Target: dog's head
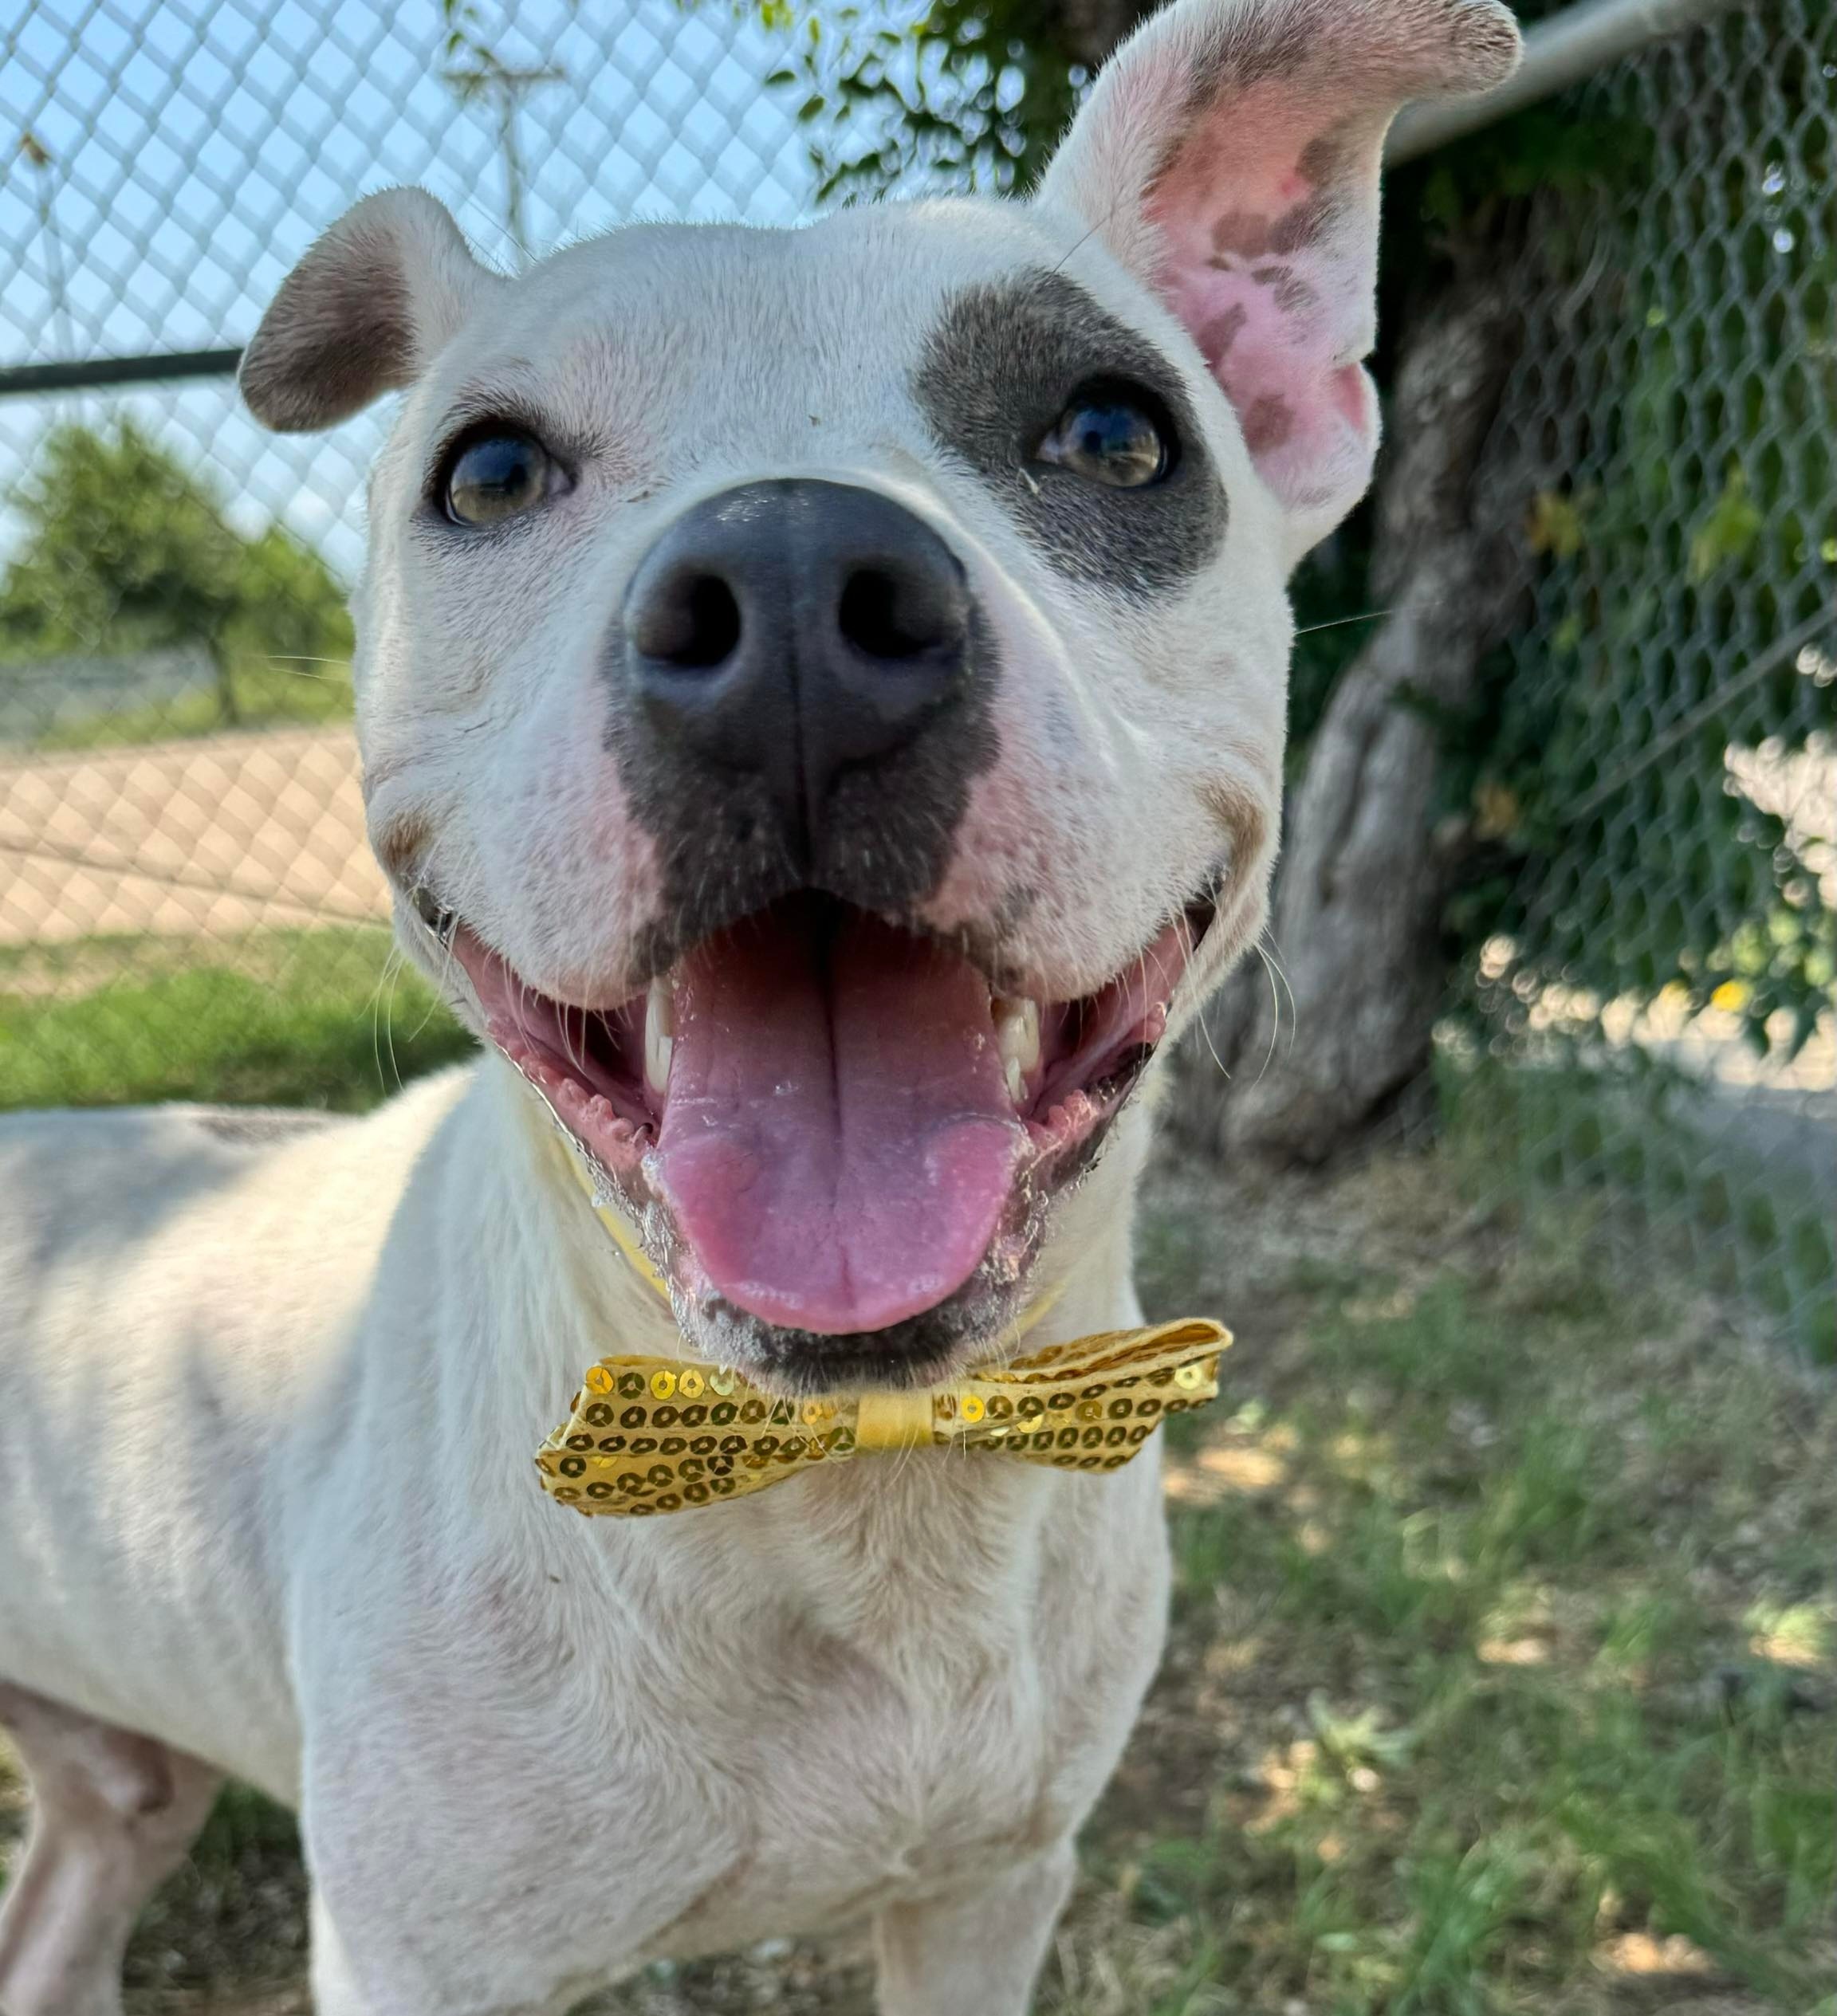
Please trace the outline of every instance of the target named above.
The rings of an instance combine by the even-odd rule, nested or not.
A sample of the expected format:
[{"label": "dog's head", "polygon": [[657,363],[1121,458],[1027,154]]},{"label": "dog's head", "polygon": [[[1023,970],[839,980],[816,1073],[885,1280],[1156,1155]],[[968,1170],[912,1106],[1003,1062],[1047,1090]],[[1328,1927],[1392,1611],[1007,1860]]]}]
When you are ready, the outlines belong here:
[{"label": "dog's head", "polygon": [[1390,116],[1406,98],[1488,85],[1511,67],[1516,33],[1494,0],[1183,0],[1139,33],[1103,74],[1033,202],[952,201],[847,210],[800,231],[642,226],[567,249],[513,279],[482,269],[439,205],[414,190],[371,197],[328,234],[284,284],[242,365],[250,406],[277,428],[325,426],[391,390],[406,395],[373,481],[357,687],[371,829],[409,948],[530,1080],[646,1224],[699,1346],[794,1383],[933,1376],[1017,1310],[1059,1195],[1084,1171],[1148,1061],[1259,929],[1279,806],[1292,566],[1365,489],[1376,443],[1371,345],[1379,152]]}]

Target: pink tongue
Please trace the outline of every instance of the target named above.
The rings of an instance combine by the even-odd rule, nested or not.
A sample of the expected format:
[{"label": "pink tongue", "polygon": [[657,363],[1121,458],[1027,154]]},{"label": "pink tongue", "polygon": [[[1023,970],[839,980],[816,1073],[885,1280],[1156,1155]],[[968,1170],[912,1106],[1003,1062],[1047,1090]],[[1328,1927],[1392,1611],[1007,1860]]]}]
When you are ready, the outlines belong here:
[{"label": "pink tongue", "polygon": [[676,979],[675,1050],[652,1176],[714,1291],[773,1324],[832,1334],[879,1330],[934,1306],[961,1285],[981,1259],[997,1226],[1024,1134],[1005,1088],[985,981],[960,957],[859,913],[800,898],[741,925],[687,957]]}]

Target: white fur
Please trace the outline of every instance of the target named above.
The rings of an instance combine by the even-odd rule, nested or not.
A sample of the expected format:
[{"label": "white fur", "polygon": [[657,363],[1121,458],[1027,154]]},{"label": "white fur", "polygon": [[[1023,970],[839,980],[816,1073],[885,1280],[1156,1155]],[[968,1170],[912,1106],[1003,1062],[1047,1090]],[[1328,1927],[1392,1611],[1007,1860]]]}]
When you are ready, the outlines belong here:
[{"label": "white fur", "polygon": [[[125,1920],[227,1770],[298,1806],[314,1888],[313,1979],[320,2016],[491,2016],[553,2009],[644,1962],[872,1916],[887,2016],[1021,2016],[1070,1880],[1072,1836],[1115,1763],[1159,1651],[1167,1574],[1155,1454],[1099,1477],[929,1452],[825,1468],[757,1496],[650,1522],[577,1519],[541,1495],[530,1456],[594,1357],[681,1344],[559,1165],[526,1088],[494,1053],[358,1121],[332,1120],[257,1148],[191,1111],[20,1118],[0,1135],[0,1696],[43,1794],[37,1844],[0,1931],[0,1998],[10,2016],[109,2016]],[[272,335],[263,395],[281,420],[352,394],[310,381],[325,327],[367,275],[404,293],[408,336],[368,364],[374,390],[413,376],[373,483],[372,556],[359,598],[358,709],[372,835],[402,894],[402,937],[466,1014],[474,1006],[406,901],[422,880],[545,992],[602,999],[630,984],[634,937],[656,914],[657,865],[607,760],[602,644],[633,569],[660,529],[696,498],[761,475],[828,475],[883,489],[935,525],[959,554],[1002,642],[999,761],[977,787],[926,922],[985,926],[1005,887],[1036,891],[1003,949],[1041,996],[1082,995],[1129,961],[1223,855],[1221,915],[1174,1008],[1184,1019],[1258,929],[1276,820],[1295,521],[1251,463],[1231,407],[1135,253],[1153,232],[1092,230],[1089,213],[1147,201],[1140,167],[1191,114],[1126,57],[1093,116],[1139,101],[1161,124],[1118,151],[1113,131],[1073,135],[1077,171],[1037,207],[954,202],[846,213],[801,233],[642,227],[568,250],[513,282],[466,269],[426,198],[374,198],[300,269]],[[933,444],[907,389],[923,333],[953,289],[1056,265],[1175,361],[1230,501],[1217,560],[1152,607],[1053,572],[981,484]],[[577,488],[480,558],[415,522],[429,458],[456,403],[524,399],[580,447]],[[1062,1291],[1040,1343],[1139,1320],[1130,1279],[1131,1201],[1148,1126],[1138,1099],[1094,1175],[1058,1203],[1032,1286]],[[1257,14],[1232,0],[1185,0],[1140,58],[1152,68]],[[1488,11],[1368,0],[1371,24]]]}]

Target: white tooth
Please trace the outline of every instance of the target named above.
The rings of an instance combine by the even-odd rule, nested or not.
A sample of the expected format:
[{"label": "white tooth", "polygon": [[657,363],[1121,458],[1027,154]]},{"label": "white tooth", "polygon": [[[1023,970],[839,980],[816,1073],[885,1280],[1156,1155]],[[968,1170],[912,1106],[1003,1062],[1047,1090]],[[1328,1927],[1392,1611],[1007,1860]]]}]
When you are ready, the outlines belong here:
[{"label": "white tooth", "polygon": [[1025,1097],[1027,1075],[1037,1067],[1040,1054],[1040,1004],[1030,997],[997,1000],[994,1004],[995,1028],[1005,1079],[1012,1097],[1019,1103]]},{"label": "white tooth", "polygon": [[659,978],[652,981],[647,996],[645,1021],[644,1070],[647,1085],[659,1094],[666,1091],[674,1045],[674,1011],[672,991],[667,979]]}]

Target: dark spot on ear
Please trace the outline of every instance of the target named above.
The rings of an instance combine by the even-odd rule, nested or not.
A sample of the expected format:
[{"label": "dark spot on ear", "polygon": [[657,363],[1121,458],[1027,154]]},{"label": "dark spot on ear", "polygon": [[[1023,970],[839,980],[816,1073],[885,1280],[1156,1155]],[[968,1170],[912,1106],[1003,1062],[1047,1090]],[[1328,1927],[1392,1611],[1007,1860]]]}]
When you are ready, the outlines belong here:
[{"label": "dark spot on ear", "polygon": [[1308,10],[1298,8],[1288,19],[1273,26],[1257,10],[1247,10],[1252,18],[1237,18],[1221,26],[1194,65],[1191,103],[1195,110],[1209,107],[1225,92],[1241,92],[1262,83],[1293,77],[1307,70],[1324,32],[1321,22],[1308,18]]},{"label": "dark spot on ear", "polygon": [[1278,448],[1290,438],[1294,430],[1294,415],[1287,400],[1277,395],[1265,395],[1251,402],[1243,414],[1241,425],[1245,445],[1253,456]]},{"label": "dark spot on ear", "polygon": [[1215,251],[1225,257],[1253,258],[1262,257],[1269,248],[1270,219],[1264,214],[1234,209],[1219,218],[1214,223],[1211,236]]},{"label": "dark spot on ear", "polygon": [[[1237,271],[1249,261],[1281,254],[1273,262],[1253,266],[1250,277],[1256,283],[1271,288],[1275,305],[1284,315],[1300,312],[1317,302],[1317,291],[1282,259],[1313,245],[1332,221],[1338,202],[1332,191],[1320,186],[1341,173],[1343,153],[1337,137],[1328,134],[1310,142],[1300,155],[1300,172],[1316,185],[1314,191],[1273,220],[1261,213],[1242,210],[1228,210],[1214,222],[1210,233],[1214,251],[1207,263],[1218,270]],[[1221,342],[1210,328],[1202,336],[1202,349],[1215,371],[1242,323],[1230,321]]]},{"label": "dark spot on ear", "polygon": [[1339,181],[1347,168],[1347,150],[1340,133],[1334,130],[1313,138],[1302,150],[1298,160],[1299,172],[1317,189],[1328,188]]},{"label": "dark spot on ear", "polygon": [[[971,286],[951,295],[924,342],[912,388],[934,441],[978,474],[1053,568],[1072,580],[1135,597],[1159,595],[1179,588],[1215,558],[1226,529],[1226,494],[1206,450],[1185,383],[1170,359],[1064,273],[1030,269],[1004,281]],[[1162,481],[1136,489],[1112,489],[1032,458],[1038,443],[1080,387],[1098,379],[1119,379],[1144,387],[1163,407],[1179,438],[1176,462]]]},{"label": "dark spot on ear", "polygon": [[1286,264],[1278,264],[1255,268],[1251,277],[1257,284],[1271,288],[1273,301],[1280,312],[1291,315],[1311,305],[1318,299],[1315,289]]},{"label": "dark spot on ear", "polygon": [[1284,257],[1312,246],[1324,233],[1338,207],[1332,195],[1320,194],[1302,200],[1277,219],[1271,230],[1267,249],[1270,253]]},{"label": "dark spot on ear", "polygon": [[1200,333],[1199,342],[1202,355],[1215,375],[1248,319],[1248,308],[1241,303],[1234,303],[1221,315],[1206,324]]},{"label": "dark spot on ear", "polygon": [[1295,76],[1306,71],[1321,33],[1319,23],[1308,20],[1305,13],[1273,26],[1264,18],[1230,20],[1217,29],[1191,65],[1190,84],[1182,116],[1174,122],[1174,135],[1142,192],[1146,198],[1173,166],[1195,132],[1216,110],[1219,100],[1261,84]]}]

